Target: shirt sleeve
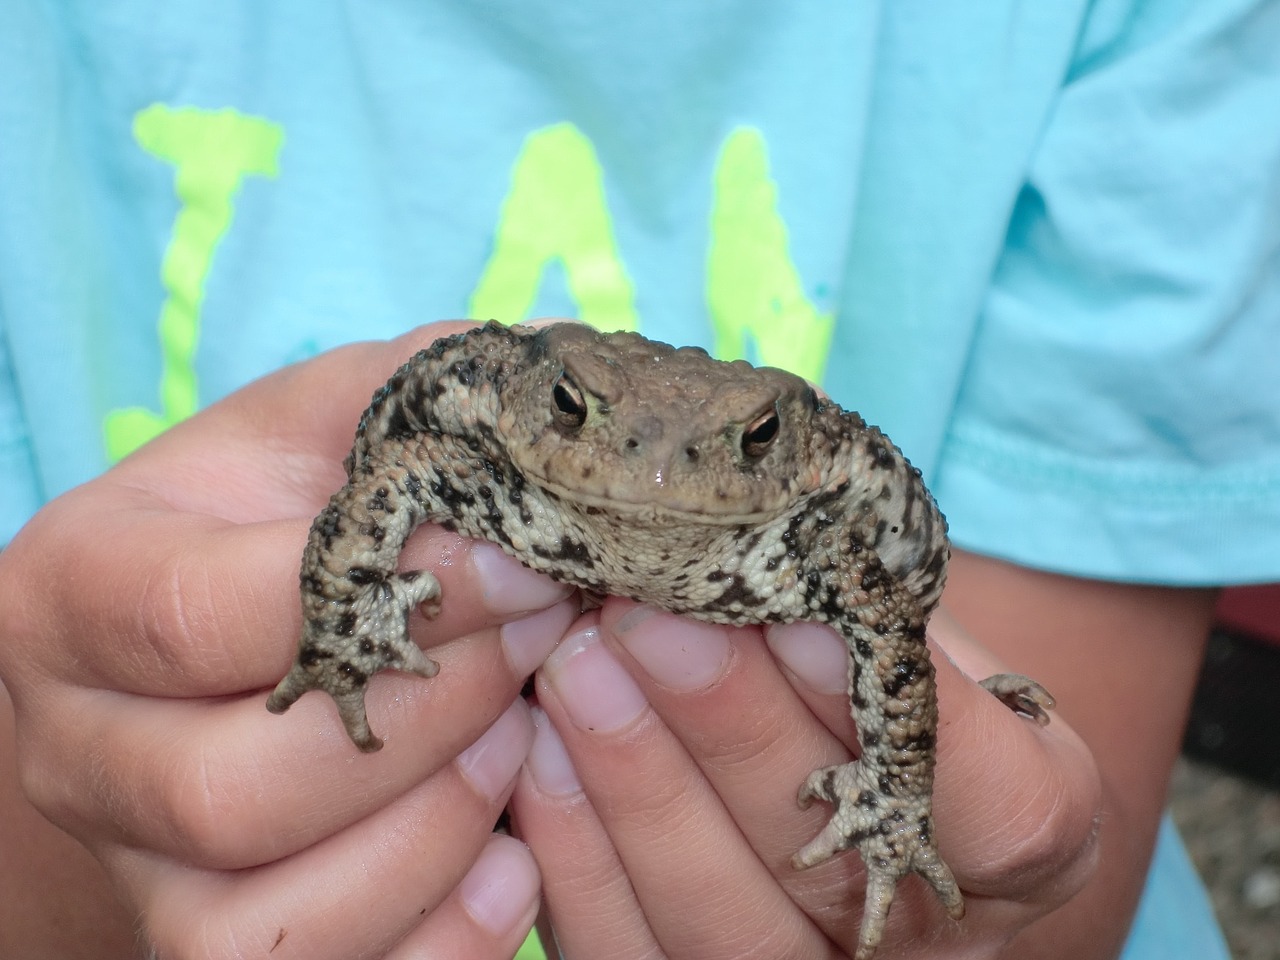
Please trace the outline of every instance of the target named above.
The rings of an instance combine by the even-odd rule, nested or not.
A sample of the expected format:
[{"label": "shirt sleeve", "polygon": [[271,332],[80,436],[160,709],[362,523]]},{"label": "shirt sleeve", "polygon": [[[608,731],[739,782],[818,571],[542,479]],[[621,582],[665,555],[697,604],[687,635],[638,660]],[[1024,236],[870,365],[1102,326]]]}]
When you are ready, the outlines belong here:
[{"label": "shirt sleeve", "polygon": [[1213,3],[1097,4],[1026,175],[985,301],[938,469],[935,490],[961,547],[1028,565],[1082,576],[1177,584],[1215,584],[1280,579],[1280,53],[1280,4],[1236,0]]}]

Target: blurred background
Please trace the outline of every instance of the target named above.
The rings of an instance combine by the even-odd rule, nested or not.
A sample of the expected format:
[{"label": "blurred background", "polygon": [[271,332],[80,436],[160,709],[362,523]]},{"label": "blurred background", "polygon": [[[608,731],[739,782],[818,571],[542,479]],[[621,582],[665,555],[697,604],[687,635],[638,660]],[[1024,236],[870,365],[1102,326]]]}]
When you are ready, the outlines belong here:
[{"label": "blurred background", "polygon": [[1280,960],[1280,708],[1280,585],[1226,590],[1219,608],[1218,625],[1210,641],[1181,761],[1174,778],[1171,805],[1189,851],[1206,881],[1235,960]]}]

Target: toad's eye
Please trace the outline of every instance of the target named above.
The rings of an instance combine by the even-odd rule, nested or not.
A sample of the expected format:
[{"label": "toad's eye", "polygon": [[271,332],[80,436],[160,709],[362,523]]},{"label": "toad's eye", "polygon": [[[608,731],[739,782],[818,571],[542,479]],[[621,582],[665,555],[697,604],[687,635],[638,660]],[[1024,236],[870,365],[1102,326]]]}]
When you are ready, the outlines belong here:
[{"label": "toad's eye", "polygon": [[747,425],[742,436],[742,450],[749,458],[761,458],[768,450],[779,433],[780,419],[775,406],[762,413]]},{"label": "toad's eye", "polygon": [[555,421],[560,427],[571,430],[576,430],[582,427],[587,417],[587,406],[581,390],[566,373],[562,373],[552,388],[552,414]]}]

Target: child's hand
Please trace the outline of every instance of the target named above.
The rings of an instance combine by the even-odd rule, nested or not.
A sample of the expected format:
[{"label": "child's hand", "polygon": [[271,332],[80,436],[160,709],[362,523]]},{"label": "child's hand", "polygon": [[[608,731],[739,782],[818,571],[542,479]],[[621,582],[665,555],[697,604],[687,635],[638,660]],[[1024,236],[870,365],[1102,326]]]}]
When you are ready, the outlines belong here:
[{"label": "child's hand", "polygon": [[[845,643],[827,627],[800,625],[761,631],[698,624],[623,601],[610,601],[598,617],[584,618],[540,671],[538,734],[513,801],[517,828],[538,856],[552,920],[565,957],[810,958],[851,956],[856,947],[863,899],[862,864],[853,850],[810,870],[796,872],[790,858],[827,822],[829,808],[796,809],[797,788],[813,768],[848,760],[857,743],[845,686]],[[941,716],[935,818],[942,852],[966,894],[968,914],[960,924],[948,918],[931,890],[916,877],[903,880],[878,957],[993,956],[1023,927],[1068,900],[1093,874],[1100,793],[1098,773],[1089,750],[1058,715],[1044,728],[1020,718],[969,678],[933,645],[939,680]],[[980,677],[1000,670],[941,615],[931,632]]]},{"label": "child's hand", "polygon": [[563,588],[526,570],[498,550],[426,528],[411,540],[405,563],[431,569],[444,585],[443,614],[430,624],[418,617],[412,631],[443,665],[440,682],[387,675],[371,687],[371,712],[388,745],[374,757],[358,754],[326,696],[308,696],[283,718],[266,712],[266,694],[289,667],[300,631],[297,568],[310,521],[344,479],[341,464],[370,395],[417,347],[462,327],[442,323],[388,343],[353,345],[266,377],[175,428],[105,475],[48,505],[0,557],[0,670],[15,702],[22,781],[37,807],[103,860],[160,956],[348,958],[408,955],[428,942],[440,957],[509,957],[534,916],[539,875],[525,846],[490,833],[532,739],[533,728],[518,689],[570,624],[576,611]]}]

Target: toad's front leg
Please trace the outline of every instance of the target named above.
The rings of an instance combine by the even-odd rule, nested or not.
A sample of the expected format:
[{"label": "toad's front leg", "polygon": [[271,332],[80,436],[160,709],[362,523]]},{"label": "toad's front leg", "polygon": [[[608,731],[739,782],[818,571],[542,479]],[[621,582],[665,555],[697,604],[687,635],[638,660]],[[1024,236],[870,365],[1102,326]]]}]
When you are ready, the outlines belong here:
[{"label": "toad's front leg", "polygon": [[350,738],[365,752],[377,751],[383,743],[368,727],[364,694],[369,680],[379,671],[393,669],[427,678],[435,676],[439,667],[411,640],[408,627],[410,613],[420,605],[437,601],[440,595],[440,583],[427,571],[395,572],[404,539],[428,515],[420,498],[421,486],[401,463],[396,469],[357,478],[337,492],[312,525],[300,572],[303,630],[295,663],[267,700],[267,708],[282,714],[306,691],[320,688],[331,695]]}]

